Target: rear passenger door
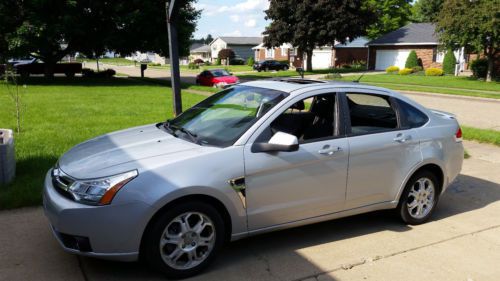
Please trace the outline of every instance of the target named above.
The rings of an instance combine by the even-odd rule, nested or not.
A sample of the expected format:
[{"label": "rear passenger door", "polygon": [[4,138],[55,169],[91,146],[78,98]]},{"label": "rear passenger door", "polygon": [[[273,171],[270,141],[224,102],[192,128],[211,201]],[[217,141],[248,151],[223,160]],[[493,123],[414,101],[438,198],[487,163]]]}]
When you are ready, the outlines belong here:
[{"label": "rear passenger door", "polygon": [[422,160],[418,137],[415,129],[407,128],[402,122],[402,115],[399,111],[397,101],[383,92],[349,89],[344,95],[344,109],[347,126],[346,130],[350,149],[346,201],[346,209],[350,209],[395,200],[402,184],[410,170]]}]

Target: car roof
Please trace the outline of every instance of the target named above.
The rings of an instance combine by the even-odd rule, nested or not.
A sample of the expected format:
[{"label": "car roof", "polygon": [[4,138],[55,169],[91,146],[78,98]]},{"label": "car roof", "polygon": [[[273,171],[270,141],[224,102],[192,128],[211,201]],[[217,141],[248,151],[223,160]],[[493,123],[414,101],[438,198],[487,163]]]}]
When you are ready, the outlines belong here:
[{"label": "car roof", "polygon": [[350,88],[372,90],[383,92],[389,96],[395,96],[394,92],[384,88],[368,85],[361,83],[354,82],[332,81],[325,81],[308,79],[292,78],[279,78],[277,79],[259,80],[243,83],[239,85],[241,85],[271,89],[289,93],[292,95],[303,93],[299,90],[309,90],[324,89],[333,88],[331,89],[340,88]]}]

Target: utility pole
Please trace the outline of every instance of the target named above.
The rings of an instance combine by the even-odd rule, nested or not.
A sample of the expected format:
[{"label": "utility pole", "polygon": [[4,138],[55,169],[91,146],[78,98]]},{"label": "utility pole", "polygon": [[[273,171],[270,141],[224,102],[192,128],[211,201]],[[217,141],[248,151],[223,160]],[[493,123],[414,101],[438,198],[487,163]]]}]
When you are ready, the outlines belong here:
[{"label": "utility pole", "polygon": [[170,59],[171,77],[171,83],[173,98],[173,111],[175,116],[179,116],[182,112],[181,87],[180,79],[179,58],[179,53],[177,35],[176,16],[177,18],[176,0],[166,0],[166,15],[168,32],[169,48]]}]

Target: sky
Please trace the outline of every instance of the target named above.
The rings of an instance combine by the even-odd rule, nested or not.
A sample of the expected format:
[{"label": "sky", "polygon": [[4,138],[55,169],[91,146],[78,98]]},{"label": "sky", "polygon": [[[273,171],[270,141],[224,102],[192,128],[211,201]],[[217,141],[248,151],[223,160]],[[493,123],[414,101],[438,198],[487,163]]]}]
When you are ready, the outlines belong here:
[{"label": "sky", "polygon": [[200,0],[194,5],[198,9],[203,10],[197,26],[197,30],[194,35],[194,38],[206,37],[209,33],[215,38],[219,36],[260,36],[268,22],[266,22],[264,12],[269,6],[269,0]]}]

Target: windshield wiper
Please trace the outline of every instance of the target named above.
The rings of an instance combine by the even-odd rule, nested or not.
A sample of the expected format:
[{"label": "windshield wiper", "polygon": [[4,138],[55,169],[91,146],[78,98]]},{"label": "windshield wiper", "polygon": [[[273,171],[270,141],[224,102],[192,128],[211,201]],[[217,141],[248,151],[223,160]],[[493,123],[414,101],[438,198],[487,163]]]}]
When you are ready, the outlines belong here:
[{"label": "windshield wiper", "polygon": [[167,120],[163,125],[164,128],[171,134],[175,137],[177,137],[177,134],[176,136],[175,131],[177,128],[175,126],[171,125],[170,120]]},{"label": "windshield wiper", "polygon": [[197,134],[194,133],[187,129],[183,127],[179,127],[178,130],[185,134],[189,136],[192,141],[197,144],[200,144]]}]

